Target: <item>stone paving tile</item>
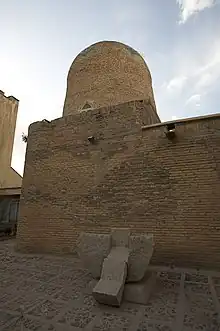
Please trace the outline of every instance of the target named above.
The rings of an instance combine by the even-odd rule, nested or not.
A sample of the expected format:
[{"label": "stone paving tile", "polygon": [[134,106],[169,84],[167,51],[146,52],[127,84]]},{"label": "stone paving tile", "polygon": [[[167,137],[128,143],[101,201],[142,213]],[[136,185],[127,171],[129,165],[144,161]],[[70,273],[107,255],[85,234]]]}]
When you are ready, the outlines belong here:
[{"label": "stone paving tile", "polygon": [[[63,285],[67,284],[74,285],[76,284],[76,280],[80,280],[78,282],[79,285],[81,281],[82,282],[83,282],[82,286],[85,286],[88,281],[85,277],[85,282],[83,278],[89,274],[88,271],[87,271],[83,269],[78,269],[80,270],[74,270],[71,272],[66,272],[62,274],[58,275],[58,276],[56,279],[56,283]],[[91,277],[90,280],[92,279]]]},{"label": "stone paving tile", "polygon": [[[163,267],[157,271],[156,284],[147,306],[123,302],[120,308],[109,307],[97,304],[92,295],[92,288],[96,282],[84,268],[76,257],[33,256],[15,253],[12,242],[0,242],[0,331],[20,331],[23,322],[24,330],[59,331],[83,331],[119,330],[138,331],[193,331],[197,330],[216,331],[220,330],[219,320],[220,316],[220,274],[214,273],[209,275],[209,281],[207,274],[193,270],[168,269]],[[175,329],[177,324],[179,329]],[[177,319],[181,322],[176,323]]]},{"label": "stone paving tile", "polygon": [[83,273],[78,276],[76,280],[79,287],[80,286],[82,288],[83,288],[87,287],[89,283],[93,280],[95,280],[91,277],[93,276],[86,271],[87,270],[82,270],[81,272]]},{"label": "stone paving tile", "polygon": [[41,260],[37,263],[36,267],[38,267],[41,271],[46,272],[50,272],[58,274],[62,274],[62,273],[66,272],[67,269],[62,264],[58,265],[57,263],[55,264],[48,262],[43,261],[45,260]]},{"label": "stone paving tile", "polygon": [[13,284],[12,289],[15,293],[19,293],[18,294],[22,292],[25,293],[32,292],[34,289],[39,287],[41,283],[33,280],[31,279],[33,278],[27,279],[22,278]]},{"label": "stone paving tile", "polygon": [[99,305],[92,295],[87,294],[83,294],[82,297],[82,299],[78,301],[82,303],[82,305],[88,306],[92,308],[96,308],[100,306]]},{"label": "stone paving tile", "polygon": [[4,326],[10,322],[11,322],[17,317],[14,314],[10,313],[0,310],[0,328],[4,327]]},{"label": "stone paving tile", "polygon": [[28,317],[19,317],[17,318],[16,318],[11,322],[4,326],[1,330],[2,331],[30,331],[82,331],[82,329],[80,328],[74,328],[70,326],[66,326],[61,324],[55,323],[48,323],[44,321],[42,321]]},{"label": "stone paving tile", "polygon": [[15,284],[18,280],[14,277],[10,277],[10,275],[7,276],[9,277],[5,277],[1,278],[1,280],[0,287],[3,288],[8,288],[14,286]]},{"label": "stone paving tile", "polygon": [[10,278],[13,278],[15,280],[20,281],[24,279],[28,279],[29,280],[36,274],[36,270],[27,270],[23,265],[22,269],[21,266],[18,268],[11,268],[5,272],[8,278],[9,274],[13,273],[13,277],[11,274]]},{"label": "stone paving tile", "polygon": [[187,282],[196,283],[206,283],[206,284],[208,283],[208,279],[207,275],[198,274],[186,273],[185,277],[185,281]]},{"label": "stone paving tile", "polygon": [[44,300],[39,304],[34,306],[36,307],[33,308],[28,310],[27,314],[31,316],[32,315],[36,317],[40,317],[40,318],[52,320],[55,317],[60,313],[60,311],[64,309],[66,305],[65,304],[54,300],[48,299]]},{"label": "stone paving tile", "polygon": [[47,282],[51,281],[54,277],[57,277],[57,274],[56,273],[40,271],[35,271],[31,270],[33,271],[29,271],[29,278],[31,278],[33,280],[43,282]]},{"label": "stone paving tile", "polygon": [[152,303],[148,303],[146,309],[145,307],[145,311],[144,315],[147,320],[153,320],[167,322],[174,323],[176,316],[176,306],[167,304],[166,305],[164,304],[155,303],[153,300]]},{"label": "stone paving tile", "polygon": [[145,308],[144,311],[143,319],[146,320],[145,324],[151,320],[169,323],[174,323],[176,318],[178,297],[179,297],[180,285],[179,281],[175,282],[158,277],[156,283],[155,290]]},{"label": "stone paving tile", "polygon": [[30,294],[25,294],[27,295],[16,295],[13,299],[6,302],[5,303],[1,308],[5,310],[9,310],[15,312],[22,313],[20,312],[26,313],[32,307],[34,307],[42,301],[42,298],[38,296],[34,296]]},{"label": "stone paving tile", "polygon": [[0,310],[1,308],[1,307],[5,305],[6,303],[7,302],[15,298],[15,294],[12,290],[11,292],[8,288],[0,288]]},{"label": "stone paving tile", "polygon": [[173,331],[172,325],[161,323],[156,323],[144,321],[142,321],[139,325],[137,329],[134,331]]},{"label": "stone paving tile", "polygon": [[93,312],[92,312],[90,308],[86,307],[73,307],[65,310],[62,315],[57,320],[58,323],[63,324],[67,324],[71,326],[81,328],[85,328],[96,316],[97,315]]},{"label": "stone paving tile", "polygon": [[61,287],[56,293],[52,295],[52,298],[59,301],[64,301],[66,302],[71,300],[75,300],[79,299],[82,295],[80,289],[72,288],[68,289],[65,287]]},{"label": "stone paving tile", "polygon": [[159,279],[164,280],[173,281],[180,282],[181,277],[181,273],[179,272],[172,271],[168,272],[160,272],[158,276]]},{"label": "stone paving tile", "polygon": [[193,295],[194,294],[201,294],[211,296],[211,291],[209,285],[210,284],[206,284],[198,283],[197,284],[193,283],[185,282],[185,286],[184,287],[185,293]]},{"label": "stone paving tile", "polygon": [[185,311],[183,330],[190,330],[219,331],[220,329],[220,324],[218,320],[218,314],[216,313],[200,309],[188,308],[186,312]]},{"label": "stone paving tile", "polygon": [[[60,296],[66,297],[65,296],[70,298],[74,295],[75,298],[74,292],[75,292],[77,296],[77,293],[92,293],[92,287],[90,290],[89,284],[91,280],[92,279],[90,275],[89,276],[85,275],[85,276],[79,278],[75,278],[76,276],[69,275],[69,279],[67,276],[63,277],[62,278],[58,277],[50,282],[50,286],[55,285],[62,289],[61,294],[57,293],[57,298],[60,294]],[[60,300],[68,300],[64,298]]]},{"label": "stone paving tile", "polygon": [[55,283],[39,283],[39,286],[33,289],[33,292],[37,293],[41,295],[43,294],[48,296],[52,296],[54,295],[62,289],[62,287]]},{"label": "stone paving tile", "polygon": [[121,330],[125,331],[129,330],[129,328],[132,322],[132,318],[117,315],[112,313],[113,314],[109,313],[105,312],[107,313],[103,313],[100,317],[94,324],[92,328],[92,331],[112,331]]},{"label": "stone paving tile", "polygon": [[156,282],[155,289],[150,299],[150,302],[154,302],[154,304],[165,304],[176,305],[178,300],[180,288],[180,286],[179,282],[165,281],[166,280],[161,281],[161,279],[158,279]]},{"label": "stone paving tile", "polygon": [[83,329],[82,328],[74,327],[70,325],[66,325],[57,323],[50,323],[52,324],[47,324],[40,330],[43,331],[83,331]]},{"label": "stone paving tile", "polygon": [[185,296],[186,303],[186,307],[190,307],[189,306],[193,308],[198,309],[202,307],[204,309],[212,311],[215,311],[215,307],[213,299],[211,296],[204,295],[198,294],[194,294],[190,296],[191,295],[187,294]]},{"label": "stone paving tile", "polygon": [[[14,321],[8,324],[0,331],[19,331],[23,330],[27,331],[41,331],[45,324],[38,320],[32,320],[34,319],[23,317],[25,318],[19,317],[15,319],[14,320]],[[23,329],[22,328],[23,326]]]},{"label": "stone paving tile", "polygon": [[122,302],[120,309],[113,307],[101,305],[98,305],[97,309],[98,311],[103,313],[106,312],[118,315],[122,314],[124,316],[130,316],[134,317],[139,313],[140,309],[140,305],[132,303],[126,302]]}]

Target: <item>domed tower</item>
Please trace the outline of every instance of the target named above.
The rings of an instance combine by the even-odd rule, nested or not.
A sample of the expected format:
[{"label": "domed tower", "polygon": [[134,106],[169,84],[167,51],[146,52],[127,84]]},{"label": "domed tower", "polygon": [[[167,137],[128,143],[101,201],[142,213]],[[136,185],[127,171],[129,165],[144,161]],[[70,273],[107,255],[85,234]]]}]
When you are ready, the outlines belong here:
[{"label": "domed tower", "polygon": [[73,62],[68,73],[67,84],[67,88],[63,112],[63,117],[90,108],[98,108],[111,105],[115,105],[126,102],[137,100],[142,100],[147,99],[156,113],[156,107],[153,94],[151,74],[144,60],[137,51],[126,45],[115,41],[103,41],[94,44],[87,48],[78,55]]}]

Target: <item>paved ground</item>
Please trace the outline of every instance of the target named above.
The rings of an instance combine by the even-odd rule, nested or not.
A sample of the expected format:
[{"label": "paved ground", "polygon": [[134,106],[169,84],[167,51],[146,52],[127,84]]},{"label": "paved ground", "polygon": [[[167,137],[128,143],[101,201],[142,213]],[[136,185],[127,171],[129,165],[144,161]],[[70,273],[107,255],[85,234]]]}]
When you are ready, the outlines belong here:
[{"label": "paved ground", "polygon": [[41,330],[58,330],[62,331],[69,330],[114,331],[112,330],[135,331],[190,331],[195,330],[220,331],[219,315],[220,311],[220,273],[205,273],[198,275],[194,270],[165,270],[159,267],[153,269],[156,279],[156,284],[151,298],[146,306],[127,303],[123,303],[120,309],[100,306],[94,301],[91,295],[91,289],[92,279],[86,270],[82,268],[78,259],[73,257],[34,256],[14,253],[13,247],[14,240],[0,242],[0,331]]}]

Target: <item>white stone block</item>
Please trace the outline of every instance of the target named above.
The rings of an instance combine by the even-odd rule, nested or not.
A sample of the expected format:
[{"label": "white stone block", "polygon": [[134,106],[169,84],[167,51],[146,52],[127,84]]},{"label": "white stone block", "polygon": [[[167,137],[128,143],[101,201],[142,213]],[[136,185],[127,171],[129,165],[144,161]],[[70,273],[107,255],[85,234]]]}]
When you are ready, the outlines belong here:
[{"label": "white stone block", "polygon": [[78,253],[79,257],[82,261],[84,266],[89,270],[94,278],[99,278],[101,274],[102,266],[102,264],[104,260],[108,255],[111,249],[111,235],[109,234],[98,234],[88,233],[82,232],[79,237],[78,242]]},{"label": "white stone block", "polygon": [[123,247],[118,247],[112,249],[108,257],[104,259],[101,275],[101,279],[93,289],[93,295],[96,300],[100,303],[108,305],[116,306],[120,306],[123,294],[124,286],[127,275],[127,264],[129,253],[127,248]]},{"label": "white stone block", "polygon": [[119,281],[101,279],[94,288],[93,291],[93,295],[97,302],[101,303],[102,304],[119,307],[120,306],[123,294],[124,287],[124,283]]},{"label": "white stone block", "polygon": [[128,264],[128,273],[127,282],[136,282],[142,280],[144,276],[146,273],[149,263],[153,253],[153,249],[154,245],[153,240],[153,235],[135,235],[129,237],[129,251],[130,249]]}]

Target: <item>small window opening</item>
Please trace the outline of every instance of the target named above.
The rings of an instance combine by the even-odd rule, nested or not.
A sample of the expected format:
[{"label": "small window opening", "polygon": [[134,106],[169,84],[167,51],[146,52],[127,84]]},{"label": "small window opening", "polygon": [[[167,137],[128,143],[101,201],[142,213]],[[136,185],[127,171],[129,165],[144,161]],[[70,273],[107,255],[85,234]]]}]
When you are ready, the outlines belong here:
[{"label": "small window opening", "polygon": [[86,102],[82,108],[83,110],[87,109],[92,108],[90,104],[87,102]]},{"label": "small window opening", "polygon": [[95,137],[93,136],[89,136],[88,139],[89,142],[93,144],[95,143]]},{"label": "small window opening", "polygon": [[166,129],[165,133],[168,139],[174,139],[175,135],[176,135],[175,130],[175,123],[170,123],[166,125]]},{"label": "small window opening", "polygon": [[170,131],[175,130],[175,123],[169,123],[171,124],[167,124],[167,131]]}]

